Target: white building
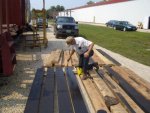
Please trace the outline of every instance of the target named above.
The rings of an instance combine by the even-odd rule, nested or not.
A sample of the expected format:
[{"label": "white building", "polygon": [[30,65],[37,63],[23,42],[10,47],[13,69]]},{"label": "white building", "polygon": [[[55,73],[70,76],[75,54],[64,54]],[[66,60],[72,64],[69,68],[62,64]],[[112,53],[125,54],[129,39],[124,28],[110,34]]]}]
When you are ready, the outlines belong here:
[{"label": "white building", "polygon": [[104,2],[100,2],[89,5],[87,5],[71,9],[67,10],[69,11],[61,12],[60,11],[59,16],[70,16],[74,17],[76,21],[88,22],[101,23],[105,24],[107,21],[112,20],[121,20],[128,21],[133,24],[137,26],[138,22],[142,22],[144,27],[144,29],[150,29],[150,0],[109,0],[111,1]]}]

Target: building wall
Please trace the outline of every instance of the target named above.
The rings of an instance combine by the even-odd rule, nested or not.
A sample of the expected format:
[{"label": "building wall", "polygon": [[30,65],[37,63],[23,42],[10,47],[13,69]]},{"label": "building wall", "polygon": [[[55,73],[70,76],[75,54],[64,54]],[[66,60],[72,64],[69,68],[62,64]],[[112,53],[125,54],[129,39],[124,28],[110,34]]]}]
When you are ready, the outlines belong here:
[{"label": "building wall", "polygon": [[[110,20],[126,20],[135,25],[139,24],[137,23],[139,22],[143,22],[144,18],[150,16],[150,0],[131,0],[133,1],[123,2],[117,3],[104,5],[91,7],[79,9],[72,10],[71,15],[72,16],[74,17],[76,21],[90,22],[101,23],[105,23]],[[63,15],[62,13],[59,14]]]}]

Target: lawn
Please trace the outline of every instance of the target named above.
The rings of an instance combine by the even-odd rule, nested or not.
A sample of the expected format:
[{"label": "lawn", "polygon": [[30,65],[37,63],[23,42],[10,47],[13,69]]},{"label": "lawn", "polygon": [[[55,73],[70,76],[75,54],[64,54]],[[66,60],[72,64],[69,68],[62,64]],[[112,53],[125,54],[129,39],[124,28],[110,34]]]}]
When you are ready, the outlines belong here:
[{"label": "lawn", "polygon": [[134,32],[125,32],[111,29],[111,28],[102,27],[100,26],[88,25],[80,24],[79,27],[80,31],[80,35],[83,36],[88,39],[92,41],[96,44],[107,49],[120,54],[126,57],[136,61],[143,64],[150,66],[150,33]]}]

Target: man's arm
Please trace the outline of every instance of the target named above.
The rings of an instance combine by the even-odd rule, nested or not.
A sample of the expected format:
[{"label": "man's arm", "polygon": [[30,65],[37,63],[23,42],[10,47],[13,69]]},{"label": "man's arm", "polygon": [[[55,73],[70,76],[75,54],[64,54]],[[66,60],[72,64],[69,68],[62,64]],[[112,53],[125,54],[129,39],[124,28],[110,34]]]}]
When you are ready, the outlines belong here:
[{"label": "man's arm", "polygon": [[87,53],[88,51],[88,55],[89,54],[93,48],[94,44],[93,41],[89,46]]},{"label": "man's arm", "polygon": [[94,43],[92,42],[89,46],[88,51],[84,53],[84,57],[88,57],[92,49],[93,49]]},{"label": "man's arm", "polygon": [[72,49],[69,57],[67,61],[69,61],[70,60],[72,55],[73,55],[75,51],[76,50]]}]

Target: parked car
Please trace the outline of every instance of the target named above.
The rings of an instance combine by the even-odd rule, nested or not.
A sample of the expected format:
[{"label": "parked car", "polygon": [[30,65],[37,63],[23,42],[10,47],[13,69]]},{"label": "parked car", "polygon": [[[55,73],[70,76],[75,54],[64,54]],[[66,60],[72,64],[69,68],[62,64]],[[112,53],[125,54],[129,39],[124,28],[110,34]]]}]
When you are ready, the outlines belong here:
[{"label": "parked car", "polygon": [[114,25],[116,25],[118,21],[116,20],[111,20],[107,22],[106,25],[108,27],[114,27]]},{"label": "parked car", "polygon": [[60,37],[61,36],[78,36],[79,33],[78,22],[75,22],[74,18],[72,17],[58,16],[56,19],[54,27],[54,34],[56,38]]},{"label": "parked car", "polygon": [[127,21],[118,21],[118,22],[113,28],[116,30],[129,31],[136,31],[137,29],[137,27],[131,24]]},{"label": "parked car", "polygon": [[[37,21],[37,27],[42,27],[43,25],[43,18],[38,18]],[[46,18],[46,28],[48,28],[48,22]]]}]

